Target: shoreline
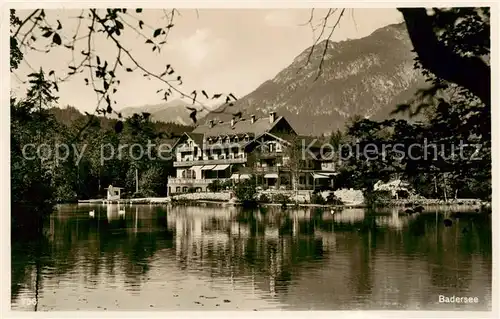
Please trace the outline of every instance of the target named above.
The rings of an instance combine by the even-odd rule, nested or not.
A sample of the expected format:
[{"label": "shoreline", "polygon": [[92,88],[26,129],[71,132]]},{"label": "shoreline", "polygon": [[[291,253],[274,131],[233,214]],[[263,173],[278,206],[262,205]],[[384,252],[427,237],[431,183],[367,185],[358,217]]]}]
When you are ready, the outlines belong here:
[{"label": "shoreline", "polygon": [[[362,203],[328,204],[294,203],[286,203],[287,207],[321,208],[334,209],[375,208],[408,208],[412,206],[435,207],[461,207],[469,209],[482,208],[491,208],[491,202],[475,199],[468,199],[448,200],[448,201],[432,199],[420,199],[416,200],[396,200],[380,204],[382,205],[372,206]],[[148,197],[146,198],[120,199],[116,200],[98,199],[78,200],[78,204],[147,204],[151,205],[158,204],[189,205],[200,205],[237,206],[242,206],[242,204],[233,199],[227,200],[223,199],[219,200],[207,198],[193,199],[165,197]],[[283,207],[284,203],[262,203],[256,202],[256,206],[267,207]]]}]

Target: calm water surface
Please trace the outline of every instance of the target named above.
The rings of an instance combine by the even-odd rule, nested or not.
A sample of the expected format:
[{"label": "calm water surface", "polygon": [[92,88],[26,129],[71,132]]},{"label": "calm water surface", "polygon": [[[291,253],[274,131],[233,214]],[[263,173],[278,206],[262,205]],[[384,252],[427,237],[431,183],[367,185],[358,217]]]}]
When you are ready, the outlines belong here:
[{"label": "calm water surface", "polygon": [[[448,213],[429,212],[410,217],[398,215],[396,211],[371,212],[360,209],[347,209],[334,215],[315,209],[286,210],[273,209],[246,211],[237,208],[177,207],[141,205],[125,206],[125,215],[120,215],[118,205],[61,205],[45,224],[43,236],[32,238],[26,234],[16,234],[12,241],[12,272],[11,293],[12,309],[44,311],[57,310],[147,310],[341,310],[360,309],[491,310],[491,218],[465,215],[453,219],[452,227],[444,227],[443,220]],[[438,303],[439,294],[479,297],[479,304],[446,305]],[[89,217],[88,210],[95,210],[95,218]]]}]

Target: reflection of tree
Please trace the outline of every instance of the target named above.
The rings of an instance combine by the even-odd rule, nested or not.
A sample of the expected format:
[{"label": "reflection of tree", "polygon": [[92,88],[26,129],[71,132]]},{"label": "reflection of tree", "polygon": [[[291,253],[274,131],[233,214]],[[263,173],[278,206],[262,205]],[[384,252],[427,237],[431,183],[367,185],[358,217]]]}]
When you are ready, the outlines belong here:
[{"label": "reflection of tree", "polygon": [[[45,227],[51,232],[43,236],[37,246],[15,243],[12,252],[12,300],[16,299],[21,287],[25,286],[34,291],[36,269],[34,261],[39,261],[39,273],[51,268],[48,277],[39,278],[41,292],[45,281],[56,280],[57,276],[72,271],[85,274],[87,282],[96,282],[102,273],[123,278],[128,290],[139,290],[153,268],[151,264],[161,249],[161,257],[177,262],[170,264],[188,273],[192,272],[215,280],[230,281],[238,285],[251,285],[274,298],[288,298],[288,292],[303,294],[313,288],[311,297],[303,299],[310,303],[313,298],[326,298],[324,303],[333,309],[350,298],[379,298],[381,279],[388,280],[402,292],[401,302],[405,303],[411,287],[406,287],[405,281],[395,281],[390,273],[401,270],[401,263],[408,263],[408,269],[412,269],[412,263],[426,265],[432,287],[443,289],[453,284],[461,292],[472,282],[475,258],[491,258],[491,228],[485,227],[483,221],[457,220],[449,230],[442,225],[442,216],[437,223],[434,214],[413,217],[403,224],[403,229],[395,228],[379,216],[345,211],[333,215],[329,212],[295,211],[282,212],[278,209],[269,209],[264,215],[257,211],[242,211],[230,213],[217,209],[181,207],[168,210],[139,206],[141,219],[135,220],[135,210],[127,210],[125,219],[100,219],[93,221],[81,213],[73,212],[71,217],[53,216]],[[343,286],[341,295],[334,298],[336,307],[326,300],[332,298],[330,290]],[[423,236],[417,236],[413,228],[425,230]],[[468,226],[470,234],[462,234],[461,229]],[[422,276],[418,273],[410,273],[411,277]],[[343,215],[352,213],[355,219]],[[326,283],[318,283],[317,277]],[[491,269],[487,274],[491,279]],[[460,280],[456,276],[467,278]],[[384,272],[376,272],[382,268]]]},{"label": "reflection of tree", "polygon": [[[22,241],[23,236],[17,236],[12,245],[12,272],[11,295],[12,301],[16,300],[20,290],[23,286],[28,287],[30,291],[41,291],[45,280],[54,280],[63,275],[78,268],[78,272],[84,273],[89,282],[96,282],[100,274],[105,271],[109,275],[124,273],[132,288],[137,287],[149,270],[149,259],[155,254],[158,249],[172,249],[172,242],[164,239],[171,238],[172,230],[167,229],[164,223],[157,223],[158,216],[162,216],[159,211],[149,212],[150,216],[140,222],[138,226],[147,228],[147,232],[140,232],[133,236],[134,220],[129,218],[108,221],[102,207],[96,207],[96,215],[99,209],[100,216],[98,220],[89,219],[87,209],[85,214],[72,212],[73,216],[65,216],[60,218],[56,214],[46,221],[45,229],[49,229],[51,233],[43,234]],[[42,278],[37,276],[47,269],[52,269],[49,276]],[[32,277],[37,279],[32,283]],[[146,210],[142,214],[149,214]]]}]

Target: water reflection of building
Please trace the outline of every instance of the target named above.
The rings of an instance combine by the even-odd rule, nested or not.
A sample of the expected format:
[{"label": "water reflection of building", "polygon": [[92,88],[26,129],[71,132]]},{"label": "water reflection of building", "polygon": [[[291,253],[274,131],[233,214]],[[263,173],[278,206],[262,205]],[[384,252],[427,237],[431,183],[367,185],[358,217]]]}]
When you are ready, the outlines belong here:
[{"label": "water reflection of building", "polygon": [[346,209],[339,213],[335,213],[333,216],[333,220],[336,222],[351,223],[362,221],[365,217],[365,213],[364,209]]},{"label": "water reflection of building", "polygon": [[[372,306],[398,307],[407,304],[431,304],[432,292],[440,288],[444,291],[473,289],[477,292],[488,285],[491,275],[484,255],[488,247],[460,236],[448,229],[440,228],[432,221],[426,224],[426,236],[401,235],[394,215],[374,217],[376,225],[386,230],[366,232],[343,226],[350,223],[359,224],[361,214],[347,210],[332,216],[329,212],[320,214],[320,218],[309,212],[291,210],[284,213],[271,212],[267,214],[232,212],[206,208],[177,208],[166,212],[166,227],[160,226],[155,218],[159,213],[148,206],[136,206],[131,212],[127,209],[126,232],[116,232],[121,225],[115,222],[102,223],[98,231],[95,221],[81,215],[70,218],[51,218],[50,229],[54,236],[45,252],[53,264],[46,269],[49,275],[45,286],[55,285],[61,277],[68,278],[74,272],[85,278],[85,283],[98,286],[100,282],[124,281],[128,290],[141,291],[150,271],[179,274],[191,271],[204,280],[230,283],[231,290],[247,286],[250,294],[257,294],[305,309],[335,309]],[[407,225],[410,218],[399,216],[401,223]],[[168,229],[172,230],[176,237],[164,237]]]}]

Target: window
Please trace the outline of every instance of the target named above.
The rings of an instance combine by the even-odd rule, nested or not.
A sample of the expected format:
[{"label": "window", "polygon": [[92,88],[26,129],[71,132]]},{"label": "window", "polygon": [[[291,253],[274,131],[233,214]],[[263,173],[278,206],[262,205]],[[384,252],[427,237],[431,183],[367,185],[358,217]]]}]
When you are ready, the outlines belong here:
[{"label": "window", "polygon": [[176,193],[180,193],[181,191],[181,187],[176,187]]},{"label": "window", "polygon": [[183,192],[187,192],[188,191],[188,187],[186,186],[183,187]]},{"label": "window", "polygon": [[196,179],[196,172],[194,170],[190,169],[187,169],[182,172],[182,178],[191,179]]}]

